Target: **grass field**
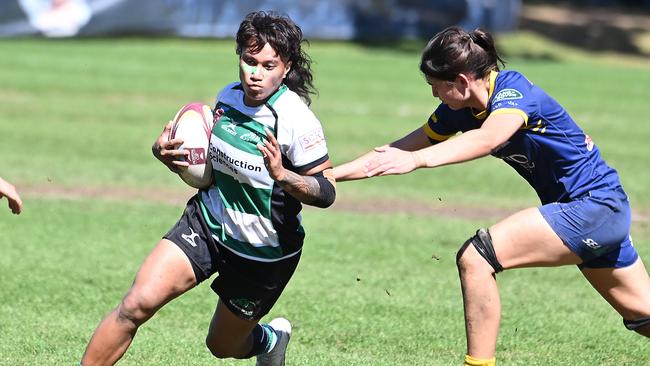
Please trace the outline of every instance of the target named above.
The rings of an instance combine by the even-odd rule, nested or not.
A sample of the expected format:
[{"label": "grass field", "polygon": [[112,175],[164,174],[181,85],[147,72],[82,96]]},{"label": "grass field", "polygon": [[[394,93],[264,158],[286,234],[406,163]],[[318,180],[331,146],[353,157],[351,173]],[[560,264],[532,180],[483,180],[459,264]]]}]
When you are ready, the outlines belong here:
[{"label": "grass field", "polygon": [[[23,215],[13,216],[4,206],[0,212],[0,365],[76,365],[95,326],[127,290],[142,259],[179,216],[190,191],[151,156],[150,147],[164,124],[182,104],[193,100],[210,102],[220,86],[238,77],[233,41],[149,39],[0,40],[0,175],[16,184],[26,201]],[[287,316],[296,326],[288,353],[288,365],[459,365],[465,349],[461,299],[454,260],[456,248],[478,227],[488,225],[506,212],[538,203],[533,191],[497,159],[487,158],[472,163],[402,176],[339,184],[339,200],[331,210],[305,209],[304,222],[308,235],[303,258],[295,276],[271,314]],[[650,259],[650,177],[647,168],[649,129],[643,120],[650,91],[650,68],[641,60],[586,53],[558,46],[528,33],[500,38],[509,68],[518,69],[557,98],[596,141],[608,162],[618,170],[635,209],[633,232],[638,252]],[[571,266],[566,268],[517,270],[498,275],[503,305],[503,320],[497,353],[501,365],[650,365],[650,342],[624,329],[621,320]],[[437,105],[417,69],[420,44],[407,44],[397,47],[314,41],[310,47],[319,94],[312,106],[324,125],[333,162],[343,162],[419,127]],[[217,297],[205,283],[162,309],[139,333],[121,365],[252,365],[253,361],[217,361],[202,344]]]}]

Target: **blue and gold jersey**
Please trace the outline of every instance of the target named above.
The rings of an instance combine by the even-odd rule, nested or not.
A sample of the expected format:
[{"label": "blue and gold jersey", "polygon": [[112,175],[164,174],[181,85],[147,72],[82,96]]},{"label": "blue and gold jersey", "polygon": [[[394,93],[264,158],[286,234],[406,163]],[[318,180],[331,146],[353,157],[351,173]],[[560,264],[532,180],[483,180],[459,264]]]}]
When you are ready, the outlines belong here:
[{"label": "blue and gold jersey", "polygon": [[533,187],[544,204],[554,202],[565,202],[581,197],[590,191],[620,187],[620,183],[616,171],[605,163],[598,149],[589,136],[585,134],[561,105],[540,88],[533,84],[520,73],[513,71],[492,72],[490,79],[490,88],[487,109],[477,114],[473,113],[472,109],[452,110],[445,104],[441,104],[431,116],[423,128],[432,143],[442,142],[458,133],[480,128],[485,119],[491,114],[510,113],[520,114],[524,119],[525,123],[510,139],[495,150],[493,155],[503,160],[512,167]]}]

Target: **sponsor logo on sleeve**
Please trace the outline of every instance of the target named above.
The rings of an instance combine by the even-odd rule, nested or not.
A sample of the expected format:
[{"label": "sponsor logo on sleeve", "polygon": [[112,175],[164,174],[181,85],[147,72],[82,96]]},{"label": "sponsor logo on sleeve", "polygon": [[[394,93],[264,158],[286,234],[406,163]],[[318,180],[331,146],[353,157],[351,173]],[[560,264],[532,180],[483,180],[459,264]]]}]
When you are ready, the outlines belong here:
[{"label": "sponsor logo on sleeve", "polygon": [[304,151],[308,151],[318,146],[319,146],[325,142],[324,135],[322,129],[317,129],[309,132],[299,137],[299,142],[303,150]]},{"label": "sponsor logo on sleeve", "polygon": [[521,99],[523,98],[523,94],[517,90],[515,89],[504,89],[500,91],[493,97],[492,104],[505,100],[514,100]]}]

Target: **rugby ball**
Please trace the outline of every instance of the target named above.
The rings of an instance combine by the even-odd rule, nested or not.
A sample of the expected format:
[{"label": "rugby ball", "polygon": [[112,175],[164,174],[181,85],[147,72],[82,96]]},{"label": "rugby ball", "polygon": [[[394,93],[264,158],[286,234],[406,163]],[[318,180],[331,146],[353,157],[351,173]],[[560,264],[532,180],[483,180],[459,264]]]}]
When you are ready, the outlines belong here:
[{"label": "rugby ball", "polygon": [[169,139],[179,138],[183,139],[183,143],[178,147],[179,151],[183,149],[189,151],[189,155],[183,159],[191,164],[187,167],[180,167],[179,177],[186,183],[192,187],[201,189],[209,187],[212,181],[212,170],[209,158],[209,147],[211,132],[213,125],[213,112],[210,107],[201,103],[194,102],[185,105],[178,111],[173,120],[172,128],[169,135]]}]

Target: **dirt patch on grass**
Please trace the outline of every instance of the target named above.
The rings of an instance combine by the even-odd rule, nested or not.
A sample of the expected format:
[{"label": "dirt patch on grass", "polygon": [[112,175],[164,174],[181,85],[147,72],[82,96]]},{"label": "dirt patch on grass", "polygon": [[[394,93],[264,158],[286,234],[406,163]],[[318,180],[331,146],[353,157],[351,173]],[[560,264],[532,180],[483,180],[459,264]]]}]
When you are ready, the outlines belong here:
[{"label": "dirt patch on grass", "polygon": [[[337,200],[330,210],[344,212],[374,214],[402,214],[422,216],[441,217],[476,220],[504,218],[522,208],[505,208],[473,205],[456,205],[440,202],[426,202],[410,200],[386,199],[376,200],[347,198]],[[54,184],[44,185],[23,185],[19,187],[20,193],[27,205],[30,197],[77,200],[94,199],[123,202],[139,201],[181,206],[196,192],[192,189],[152,188],[147,189],[131,187],[104,187],[92,186],[74,187],[62,186]],[[640,223],[650,223],[650,212],[633,211],[633,221]]]},{"label": "dirt patch on grass", "polygon": [[332,209],[341,211],[358,213],[373,214],[402,214],[422,216],[444,217],[475,220],[488,219],[495,219],[500,217],[504,217],[517,211],[518,208],[506,209],[508,208],[460,205],[438,204],[434,201],[428,203],[419,201],[409,200],[384,199],[378,200],[359,200],[346,198],[337,201],[332,207]]},{"label": "dirt patch on grass", "polygon": [[67,199],[71,200],[94,199],[125,202],[134,201],[141,201],[174,205],[183,205],[195,191],[188,189],[152,188],[147,189],[131,187],[120,187],[84,186],[76,187],[62,186],[54,184],[47,184],[43,185],[22,185],[18,188],[20,192],[21,196],[55,199]]}]

